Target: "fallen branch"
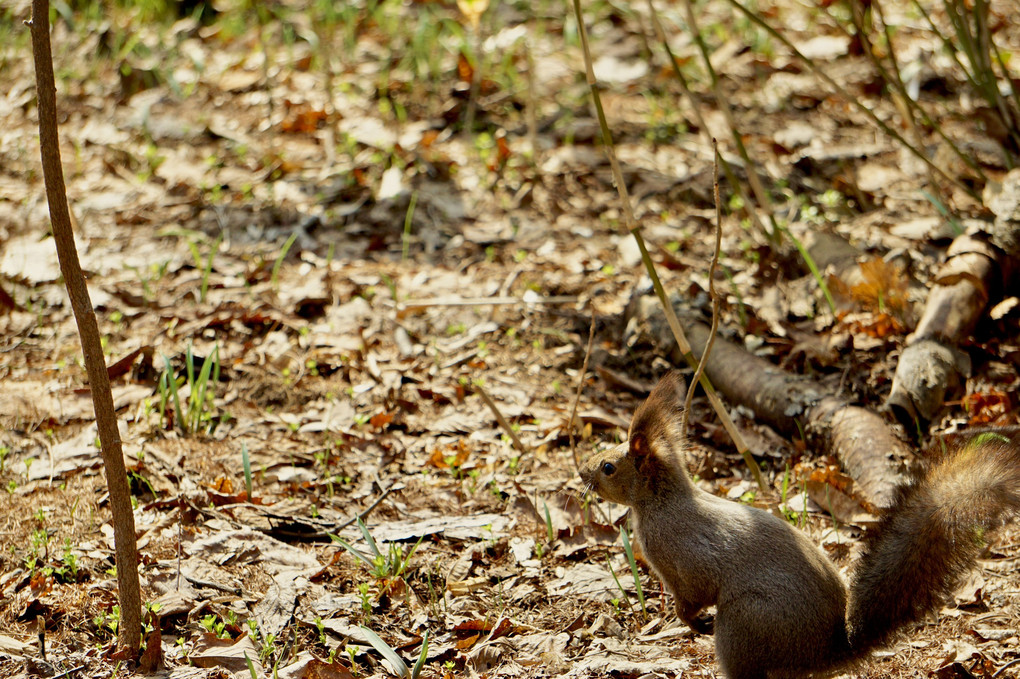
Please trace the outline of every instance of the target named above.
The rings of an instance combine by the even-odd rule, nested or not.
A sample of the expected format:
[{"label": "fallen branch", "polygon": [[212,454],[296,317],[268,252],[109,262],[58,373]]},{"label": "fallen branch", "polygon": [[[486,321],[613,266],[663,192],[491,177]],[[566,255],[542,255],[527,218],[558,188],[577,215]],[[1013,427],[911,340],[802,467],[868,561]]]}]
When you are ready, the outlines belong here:
[{"label": "fallen branch", "polygon": [[924,310],[899,359],[886,405],[909,431],[926,428],[942,407],[947,395],[959,390],[970,371],[970,356],[957,348],[957,339],[969,336],[990,301],[1006,288],[1011,263],[1007,254],[980,235],[964,235],[955,239],[948,249],[946,261],[941,268],[929,293]]},{"label": "fallen branch", "polygon": [[[817,449],[838,457],[851,477],[858,483],[862,498],[879,508],[889,507],[894,497],[896,488],[906,481],[905,467],[913,457],[911,449],[893,433],[888,424],[877,414],[832,395],[822,386],[809,378],[786,372],[766,360],[753,355],[742,347],[721,337],[716,337],[706,367],[706,375],[729,402],[743,406],[754,412],[756,419],[789,436],[802,435]],[[712,334],[709,327],[698,321],[687,324],[689,340],[695,352],[701,353]],[[668,332],[654,312],[649,312],[644,319],[652,336],[664,346],[671,344]],[[671,358],[678,363],[682,356],[674,349]]]}]

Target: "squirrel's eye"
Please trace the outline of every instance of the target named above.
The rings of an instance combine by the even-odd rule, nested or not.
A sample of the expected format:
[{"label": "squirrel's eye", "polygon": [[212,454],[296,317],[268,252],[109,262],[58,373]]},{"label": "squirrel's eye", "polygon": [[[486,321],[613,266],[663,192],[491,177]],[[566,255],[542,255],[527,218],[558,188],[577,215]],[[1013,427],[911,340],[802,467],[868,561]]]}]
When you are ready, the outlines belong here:
[{"label": "squirrel's eye", "polygon": [[601,468],[602,473],[608,476],[613,474],[616,470],[615,466],[609,462],[604,462]]}]

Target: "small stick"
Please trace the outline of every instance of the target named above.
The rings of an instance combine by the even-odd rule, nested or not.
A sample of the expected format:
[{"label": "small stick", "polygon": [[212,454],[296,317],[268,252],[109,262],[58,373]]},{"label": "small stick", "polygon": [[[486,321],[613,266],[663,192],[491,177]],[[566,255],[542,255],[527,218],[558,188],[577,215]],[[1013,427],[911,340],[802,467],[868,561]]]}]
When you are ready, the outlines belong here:
[{"label": "small stick", "polygon": [[354,515],[355,516],[343,523],[336,526],[333,530],[334,534],[353,524],[359,519],[363,520],[370,513],[389,495],[393,488],[392,486],[387,489],[363,511]]},{"label": "small stick", "polygon": [[473,385],[475,390],[494,414],[499,424],[509,436],[511,438],[514,448],[518,450],[521,454],[526,454],[528,451],[508,422],[504,417],[495,403],[480,384],[477,383]]},{"label": "small stick", "polygon": [[686,438],[687,434],[689,415],[695,389],[703,373],[717,333],[720,304],[720,299],[714,284],[715,275],[721,248],[722,216],[719,177],[719,166],[720,156],[716,140],[712,138],[714,154],[713,173],[714,181],[713,185],[716,214],[715,245],[708,275],[709,279],[709,295],[712,302],[712,312],[711,329],[705,348],[693,377],[685,399],[684,408],[682,415],[680,431],[682,437]]},{"label": "small stick", "polygon": [[578,376],[577,387],[568,425],[570,446],[572,457],[575,463],[575,467],[579,470],[580,466],[576,451],[574,433],[574,425],[577,411],[583,387],[584,379],[588,366],[593,344],[596,317],[594,307],[589,330],[589,336],[581,369]]},{"label": "small stick", "polygon": [[452,296],[415,300],[408,300],[401,303],[400,307],[405,309],[410,308],[421,308],[439,306],[474,306],[497,305],[558,304],[567,304],[577,302],[577,296],[561,296],[539,297],[532,299],[526,299],[510,296],[464,298]]}]

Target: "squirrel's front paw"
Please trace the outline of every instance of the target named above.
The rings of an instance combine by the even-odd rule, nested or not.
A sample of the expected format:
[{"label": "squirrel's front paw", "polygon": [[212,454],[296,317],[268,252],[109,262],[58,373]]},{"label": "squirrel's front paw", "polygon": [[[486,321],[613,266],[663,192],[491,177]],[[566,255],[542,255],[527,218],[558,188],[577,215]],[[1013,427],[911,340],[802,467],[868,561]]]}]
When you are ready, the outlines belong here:
[{"label": "squirrel's front paw", "polygon": [[694,632],[705,635],[712,635],[714,631],[714,615],[703,613],[689,620],[685,621]]}]

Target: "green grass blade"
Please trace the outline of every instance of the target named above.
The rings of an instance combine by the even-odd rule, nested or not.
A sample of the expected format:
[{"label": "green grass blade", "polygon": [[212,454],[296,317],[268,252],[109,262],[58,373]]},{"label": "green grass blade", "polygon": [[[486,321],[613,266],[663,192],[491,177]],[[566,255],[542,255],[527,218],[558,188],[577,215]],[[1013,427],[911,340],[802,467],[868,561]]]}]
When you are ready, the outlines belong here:
[{"label": "green grass blade", "polygon": [[401,577],[412,556],[423,540],[425,536],[423,534],[412,547],[410,551],[403,558],[395,575],[395,577]]},{"label": "green grass blade", "polygon": [[429,644],[429,632],[426,630],[423,637],[421,650],[418,658],[411,672],[411,679],[418,679],[427,659]]},{"label": "green grass blade", "polygon": [[636,587],[637,595],[642,612],[647,618],[647,611],[639,574],[632,548],[629,534],[626,528],[621,528],[621,534],[624,548]]},{"label": "green grass blade", "polygon": [[255,667],[253,662],[245,651],[243,654],[247,664],[251,679],[259,679],[258,674]]},{"label": "green grass blade", "polygon": [[241,453],[242,451],[242,461],[246,488],[249,502],[253,497],[253,487],[251,469],[249,453],[245,443],[242,442]]},{"label": "green grass blade", "polygon": [[333,541],[338,543],[349,552],[353,556],[362,561],[370,567],[374,569],[376,565],[373,559],[351,545],[345,540],[334,534],[329,534],[329,536]]},{"label": "green grass blade", "polygon": [[367,543],[376,557],[383,557],[384,555],[380,551],[375,541],[367,528],[367,527],[359,516],[357,522],[359,528]]},{"label": "green grass blade", "polygon": [[294,231],[289,237],[283,246],[279,254],[274,263],[271,274],[271,285],[274,290],[278,288],[278,276],[282,263],[291,247],[297,238],[297,231]]},{"label": "green grass blade", "polygon": [[206,395],[209,391],[210,378],[214,365],[218,365],[218,345],[215,345],[212,352],[205,360],[196,381],[192,386],[191,398],[189,402],[189,409],[193,409],[192,415],[193,419],[194,429],[197,430],[202,420],[207,408],[206,399]]},{"label": "green grass blade", "polygon": [[223,239],[222,233],[214,242],[211,247],[208,255],[202,270],[200,293],[200,302],[205,302],[208,289],[208,283],[213,261],[220,245]]},{"label": "green grass blade", "polygon": [[610,573],[622,595],[623,601],[627,603],[628,608],[633,612],[633,608],[628,595],[621,583],[612,567],[612,566],[608,556],[606,557],[607,565],[607,569]]},{"label": "green grass blade", "polygon": [[165,370],[167,388],[170,394],[178,426],[183,430],[185,434],[189,433],[184,417],[179,395],[177,381],[171,364],[169,359],[164,355]]},{"label": "green grass blade", "polygon": [[407,666],[394,649],[384,641],[373,631],[362,625],[360,627],[365,634],[369,642],[390,664],[397,675],[404,679],[411,679],[411,674]]}]

